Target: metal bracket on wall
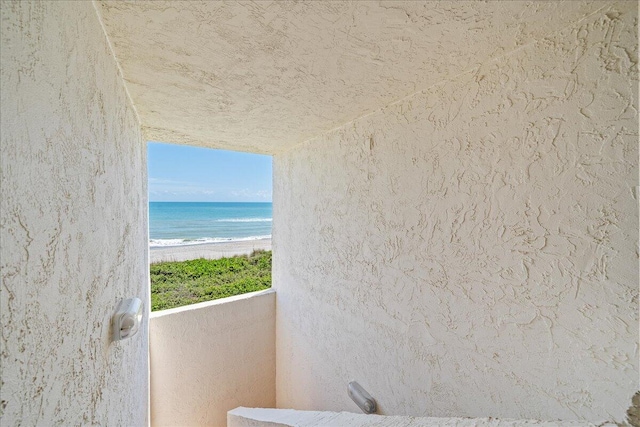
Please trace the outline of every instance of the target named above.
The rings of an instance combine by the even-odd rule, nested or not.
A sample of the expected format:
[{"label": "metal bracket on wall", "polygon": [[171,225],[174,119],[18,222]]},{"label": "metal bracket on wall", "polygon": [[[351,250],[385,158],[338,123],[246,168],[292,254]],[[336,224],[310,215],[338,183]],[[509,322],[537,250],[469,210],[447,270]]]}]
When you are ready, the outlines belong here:
[{"label": "metal bracket on wall", "polygon": [[348,394],[351,398],[365,414],[372,414],[376,412],[377,407],[375,399],[355,381],[353,381],[348,384]]}]

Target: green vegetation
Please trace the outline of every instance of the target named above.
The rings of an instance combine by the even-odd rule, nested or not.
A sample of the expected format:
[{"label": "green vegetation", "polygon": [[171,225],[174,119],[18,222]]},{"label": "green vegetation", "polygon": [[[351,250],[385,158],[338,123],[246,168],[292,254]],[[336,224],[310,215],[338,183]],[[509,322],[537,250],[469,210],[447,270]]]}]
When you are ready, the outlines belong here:
[{"label": "green vegetation", "polygon": [[180,262],[163,262],[150,265],[151,285],[151,310],[156,311],[232,296],[265,289],[271,287],[271,267],[272,255],[271,251],[254,251],[251,255],[211,260],[202,259]]}]

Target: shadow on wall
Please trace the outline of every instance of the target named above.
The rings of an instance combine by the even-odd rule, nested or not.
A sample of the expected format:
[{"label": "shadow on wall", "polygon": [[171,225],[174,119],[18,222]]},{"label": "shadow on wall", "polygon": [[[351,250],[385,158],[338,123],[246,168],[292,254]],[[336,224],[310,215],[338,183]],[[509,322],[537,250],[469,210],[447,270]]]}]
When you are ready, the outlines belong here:
[{"label": "shadow on wall", "polygon": [[627,410],[627,418],[630,425],[634,427],[640,427],[640,390],[632,397],[632,403],[631,407]]}]

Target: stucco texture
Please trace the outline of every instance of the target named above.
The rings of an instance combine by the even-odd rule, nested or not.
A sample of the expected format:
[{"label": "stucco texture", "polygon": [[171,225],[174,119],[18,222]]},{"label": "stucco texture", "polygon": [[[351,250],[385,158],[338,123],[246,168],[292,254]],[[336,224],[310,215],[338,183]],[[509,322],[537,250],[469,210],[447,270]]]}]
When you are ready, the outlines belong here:
[{"label": "stucco texture", "polygon": [[[397,416],[385,416],[346,412],[327,412],[303,411],[287,409],[276,409],[248,408],[240,407],[228,412],[228,418],[227,427],[319,427],[323,426],[374,427],[596,427],[595,424],[582,421],[560,421],[515,420],[488,418],[448,418]],[[615,427],[611,422],[597,425],[597,427]]]},{"label": "stucco texture", "polygon": [[140,296],[148,310],[149,291],[147,253],[146,182],[145,151],[137,118],[126,93],[118,68],[92,2],[38,1],[2,1],[1,67],[1,122],[2,210],[0,226],[1,250],[1,407],[2,425],[111,425],[142,426],[147,424],[148,402],[148,356],[147,315],[138,334],[129,340],[111,343],[110,320],[120,299]]},{"label": "stucco texture", "polygon": [[277,407],[285,408],[358,411],[346,394],[347,383],[355,379],[377,400],[380,414],[395,415],[521,418],[548,420],[622,421],[638,387],[638,135],[637,2],[608,3],[598,13],[386,107],[274,157],[274,285],[277,291]]},{"label": "stucco texture", "polygon": [[596,1],[493,1],[197,1],[101,1],[97,3],[132,97],[140,115],[145,136],[153,140],[273,154],[284,150],[483,62],[490,58],[526,45],[533,40],[563,28],[567,23],[583,19],[607,4]]}]

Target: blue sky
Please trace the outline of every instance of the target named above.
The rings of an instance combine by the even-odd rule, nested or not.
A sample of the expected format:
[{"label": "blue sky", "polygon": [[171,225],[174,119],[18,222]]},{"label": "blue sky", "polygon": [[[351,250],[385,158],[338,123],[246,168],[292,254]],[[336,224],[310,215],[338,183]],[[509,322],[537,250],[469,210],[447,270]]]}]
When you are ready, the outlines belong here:
[{"label": "blue sky", "polygon": [[228,202],[272,202],[272,158],[269,156],[162,143],[148,142],[148,159],[149,201]]}]

